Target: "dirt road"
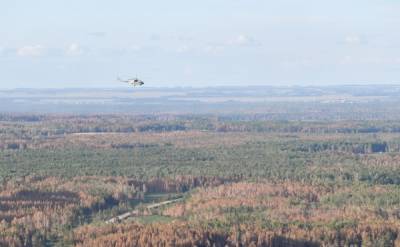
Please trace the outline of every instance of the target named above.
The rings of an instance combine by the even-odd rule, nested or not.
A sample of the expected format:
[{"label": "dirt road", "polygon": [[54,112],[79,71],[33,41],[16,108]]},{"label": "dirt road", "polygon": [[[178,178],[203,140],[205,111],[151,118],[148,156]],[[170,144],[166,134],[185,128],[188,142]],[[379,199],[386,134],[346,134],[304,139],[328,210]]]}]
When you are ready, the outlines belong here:
[{"label": "dirt road", "polygon": [[[105,221],[107,224],[119,222],[126,219],[130,217],[138,216],[140,215],[140,211],[136,209],[135,210],[122,214]],[[166,205],[170,204],[183,200],[183,198],[179,198],[177,199],[169,200],[157,203],[151,204],[145,207],[145,209],[149,209],[147,210],[153,209]]]}]

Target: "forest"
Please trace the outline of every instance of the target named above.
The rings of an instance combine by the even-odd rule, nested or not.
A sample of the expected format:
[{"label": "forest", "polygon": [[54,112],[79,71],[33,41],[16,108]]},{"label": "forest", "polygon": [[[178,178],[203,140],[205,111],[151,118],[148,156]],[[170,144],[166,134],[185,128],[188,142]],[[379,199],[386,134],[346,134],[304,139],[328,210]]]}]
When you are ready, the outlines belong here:
[{"label": "forest", "polygon": [[277,120],[261,114],[163,114],[141,115],[117,114],[7,114],[0,114],[0,246],[400,246],[400,123],[395,120],[382,121],[373,119],[353,120],[321,119],[313,121],[295,120]]}]

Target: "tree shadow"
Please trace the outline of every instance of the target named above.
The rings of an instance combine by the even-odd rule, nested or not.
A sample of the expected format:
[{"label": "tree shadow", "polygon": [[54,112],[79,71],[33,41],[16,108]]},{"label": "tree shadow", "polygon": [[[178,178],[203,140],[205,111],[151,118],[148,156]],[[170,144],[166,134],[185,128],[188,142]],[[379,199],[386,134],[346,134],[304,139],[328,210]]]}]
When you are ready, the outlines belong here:
[{"label": "tree shadow", "polygon": [[279,236],[275,237],[274,237],[271,242],[273,244],[270,246],[275,247],[320,247],[321,245],[320,243],[312,241],[300,239],[293,239],[285,237]]}]

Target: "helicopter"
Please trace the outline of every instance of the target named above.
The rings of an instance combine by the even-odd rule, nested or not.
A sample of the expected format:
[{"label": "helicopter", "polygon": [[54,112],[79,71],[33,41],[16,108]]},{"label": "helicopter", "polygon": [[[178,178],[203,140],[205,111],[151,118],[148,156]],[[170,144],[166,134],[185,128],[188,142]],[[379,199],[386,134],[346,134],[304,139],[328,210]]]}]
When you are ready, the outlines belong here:
[{"label": "helicopter", "polygon": [[121,82],[127,83],[135,87],[137,86],[141,86],[145,83],[144,82],[136,77],[137,78],[126,79],[128,80],[123,80],[118,77],[117,76],[117,80]]}]

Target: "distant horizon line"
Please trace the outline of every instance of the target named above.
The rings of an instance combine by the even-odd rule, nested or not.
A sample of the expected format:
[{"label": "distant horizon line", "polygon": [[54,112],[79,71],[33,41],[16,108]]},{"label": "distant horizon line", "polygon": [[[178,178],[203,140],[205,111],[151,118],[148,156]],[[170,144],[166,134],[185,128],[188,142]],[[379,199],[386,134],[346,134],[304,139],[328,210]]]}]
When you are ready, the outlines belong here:
[{"label": "distant horizon line", "polygon": [[[396,83],[386,83],[382,84],[378,83],[351,83],[347,84],[343,83],[322,85],[308,84],[303,85],[299,84],[272,85],[225,85],[214,85],[196,86],[198,85],[190,86],[150,86],[152,87],[145,86],[139,87],[135,87],[136,90],[143,89],[195,89],[218,88],[260,88],[264,87],[275,88],[293,88],[298,87],[302,88],[311,87],[321,88],[334,87],[355,87],[380,86],[400,86],[400,82]],[[127,86],[125,87],[121,86],[116,87],[26,87],[4,88],[0,87],[0,91],[23,90],[87,90],[92,89],[111,90],[128,89],[133,87]]]}]

